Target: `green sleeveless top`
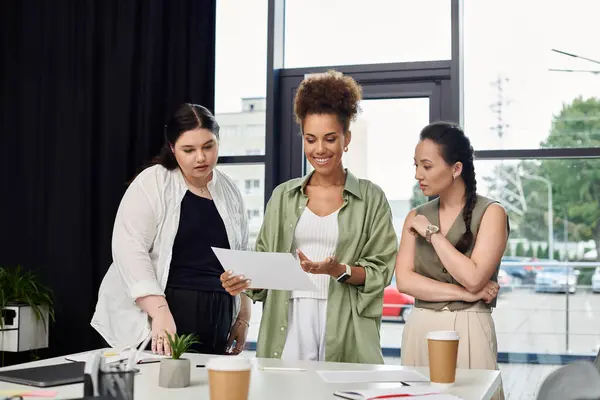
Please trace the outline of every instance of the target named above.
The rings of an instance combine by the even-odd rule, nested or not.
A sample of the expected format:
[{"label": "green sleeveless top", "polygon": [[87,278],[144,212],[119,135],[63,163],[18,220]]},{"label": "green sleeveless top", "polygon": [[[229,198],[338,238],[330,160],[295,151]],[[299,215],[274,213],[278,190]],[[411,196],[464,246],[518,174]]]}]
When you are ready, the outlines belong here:
[{"label": "green sleeveless top", "polygon": [[[422,237],[418,237],[416,243],[415,263],[414,266],[416,272],[424,276],[441,282],[454,284],[461,286],[449,273],[444,267],[431,244]],[[487,198],[483,196],[477,195],[476,205],[473,210],[471,222],[471,230],[475,239],[472,244],[464,254],[470,258],[475,243],[478,231],[484,212],[489,206],[497,201]],[[470,303],[461,301],[441,302],[431,302],[415,299],[415,306],[429,309],[440,310],[446,307],[452,311],[463,310],[471,307],[476,303]],[[439,198],[438,198],[416,208],[416,213],[424,215],[433,225],[439,226]],[[461,211],[455,221],[446,234],[446,238],[455,246],[466,229],[463,217],[463,211]],[[497,282],[497,276],[500,265],[499,264],[491,279]],[[486,304],[482,301],[478,301],[489,307],[495,307],[496,303],[496,299],[492,303]]]}]

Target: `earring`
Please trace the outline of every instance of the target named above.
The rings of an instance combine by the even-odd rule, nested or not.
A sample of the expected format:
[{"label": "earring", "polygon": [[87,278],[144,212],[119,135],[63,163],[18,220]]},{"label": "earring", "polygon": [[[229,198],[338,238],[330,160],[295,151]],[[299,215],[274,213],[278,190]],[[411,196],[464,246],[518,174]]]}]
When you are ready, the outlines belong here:
[{"label": "earring", "polygon": [[346,147],[348,146],[344,147],[344,152],[347,152],[348,151],[348,147]]}]

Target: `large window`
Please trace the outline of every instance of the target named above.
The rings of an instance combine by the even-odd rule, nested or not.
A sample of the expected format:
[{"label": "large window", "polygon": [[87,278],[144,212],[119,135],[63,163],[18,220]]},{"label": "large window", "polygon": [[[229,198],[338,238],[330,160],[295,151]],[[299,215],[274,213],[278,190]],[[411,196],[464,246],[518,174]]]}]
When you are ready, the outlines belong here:
[{"label": "large window", "polygon": [[[597,17],[600,13],[600,2],[593,0],[568,1],[564,0],[549,1],[539,0],[496,0],[490,1],[464,0],[464,124],[477,149],[518,149],[596,147],[600,145],[600,116],[595,106],[586,106],[586,102],[593,98],[600,103],[600,47],[597,40]],[[570,105],[584,103],[570,111]],[[595,108],[590,114],[586,107]],[[552,129],[553,137],[547,137]]]},{"label": "large window", "polygon": [[413,1],[379,0],[369,3],[362,0],[285,0],[285,68],[291,68],[330,65],[347,65],[418,61],[447,60],[451,58],[450,21],[450,1],[428,0]]},{"label": "large window", "polygon": [[264,205],[265,156],[266,84],[268,0],[217,0],[215,90],[215,116],[221,127],[219,150],[220,160],[218,168],[234,180],[243,196],[249,224],[249,247],[253,248],[262,222]]},{"label": "large window", "polygon": [[[502,287],[497,306],[493,314],[498,335],[499,351],[503,353],[521,353],[595,355],[598,350],[600,331],[600,283],[600,272],[596,272],[600,264],[596,262],[600,239],[600,176],[597,172],[600,168],[600,159],[586,160],[546,159],[517,161],[478,161],[475,165],[479,193],[500,201],[510,214],[511,231],[507,248],[501,264],[500,283]],[[410,201],[417,204],[424,199],[414,195]]]},{"label": "large window", "polygon": [[[364,88],[363,112],[352,126],[353,140],[343,162],[358,175],[374,181],[384,189],[392,207],[397,233],[409,209],[426,200],[414,184],[413,153],[419,130],[430,121],[442,119],[462,122],[476,150],[476,167],[479,193],[499,200],[510,213],[511,233],[501,266],[500,281],[502,289],[494,316],[499,343],[499,358],[508,398],[534,398],[537,383],[527,381],[535,366],[513,367],[505,363],[525,362],[559,364],[596,354],[600,343],[600,175],[600,55],[596,29],[600,6],[597,0],[554,1],[462,0],[405,2],[390,0],[367,2],[355,0],[268,0],[270,13],[267,72],[266,141],[267,178],[263,186],[268,197],[277,184],[307,172],[292,106],[294,94],[305,73],[318,73],[333,67],[355,77]],[[398,356],[405,319],[410,318],[410,300],[385,308],[380,342],[385,356]],[[261,310],[256,305],[249,341],[256,337]],[[244,134],[253,123],[248,120],[236,135],[240,142],[256,134]],[[255,154],[257,147],[250,143],[244,154]],[[393,282],[385,293],[395,290]],[[257,97],[252,92],[242,97]]]},{"label": "large window", "polygon": [[266,83],[267,41],[267,0],[249,0],[245,1],[227,0],[217,0],[215,91],[215,113],[221,128],[221,137],[220,156],[252,155],[265,154],[265,105]]}]

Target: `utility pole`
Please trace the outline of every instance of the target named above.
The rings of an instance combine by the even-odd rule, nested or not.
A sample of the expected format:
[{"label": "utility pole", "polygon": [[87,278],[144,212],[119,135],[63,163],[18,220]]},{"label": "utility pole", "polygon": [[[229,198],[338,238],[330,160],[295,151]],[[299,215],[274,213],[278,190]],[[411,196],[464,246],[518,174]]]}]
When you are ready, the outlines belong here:
[{"label": "utility pole", "polygon": [[491,84],[497,91],[496,99],[490,106],[490,108],[495,115],[496,119],[496,124],[491,127],[490,129],[495,132],[499,139],[500,139],[501,147],[505,147],[502,144],[506,129],[510,127],[510,125],[504,122],[504,112],[506,107],[512,101],[506,98],[505,86],[509,81],[509,79],[504,77],[500,74],[497,79],[491,82]]}]

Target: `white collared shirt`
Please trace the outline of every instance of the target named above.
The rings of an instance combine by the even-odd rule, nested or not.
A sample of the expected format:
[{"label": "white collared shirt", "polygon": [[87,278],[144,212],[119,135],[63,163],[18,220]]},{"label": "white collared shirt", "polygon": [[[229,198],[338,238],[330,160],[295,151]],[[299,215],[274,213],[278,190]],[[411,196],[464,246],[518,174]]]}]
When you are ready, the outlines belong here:
[{"label": "white collared shirt", "polygon": [[[100,286],[97,305],[91,324],[113,348],[138,345],[150,334],[151,329],[147,314],[134,302],[137,298],[149,295],[164,295],[172,256],[173,243],[178,229],[182,200],[188,189],[180,169],[170,171],[158,164],[142,171],[129,186],[122,199],[115,220],[112,241],[112,252],[113,260]],[[240,191],[229,177],[215,168],[212,178],[207,187],[224,224],[231,249],[247,250],[248,236],[248,226],[246,213]],[[239,309],[240,301],[237,295],[234,308],[234,322]]]}]

